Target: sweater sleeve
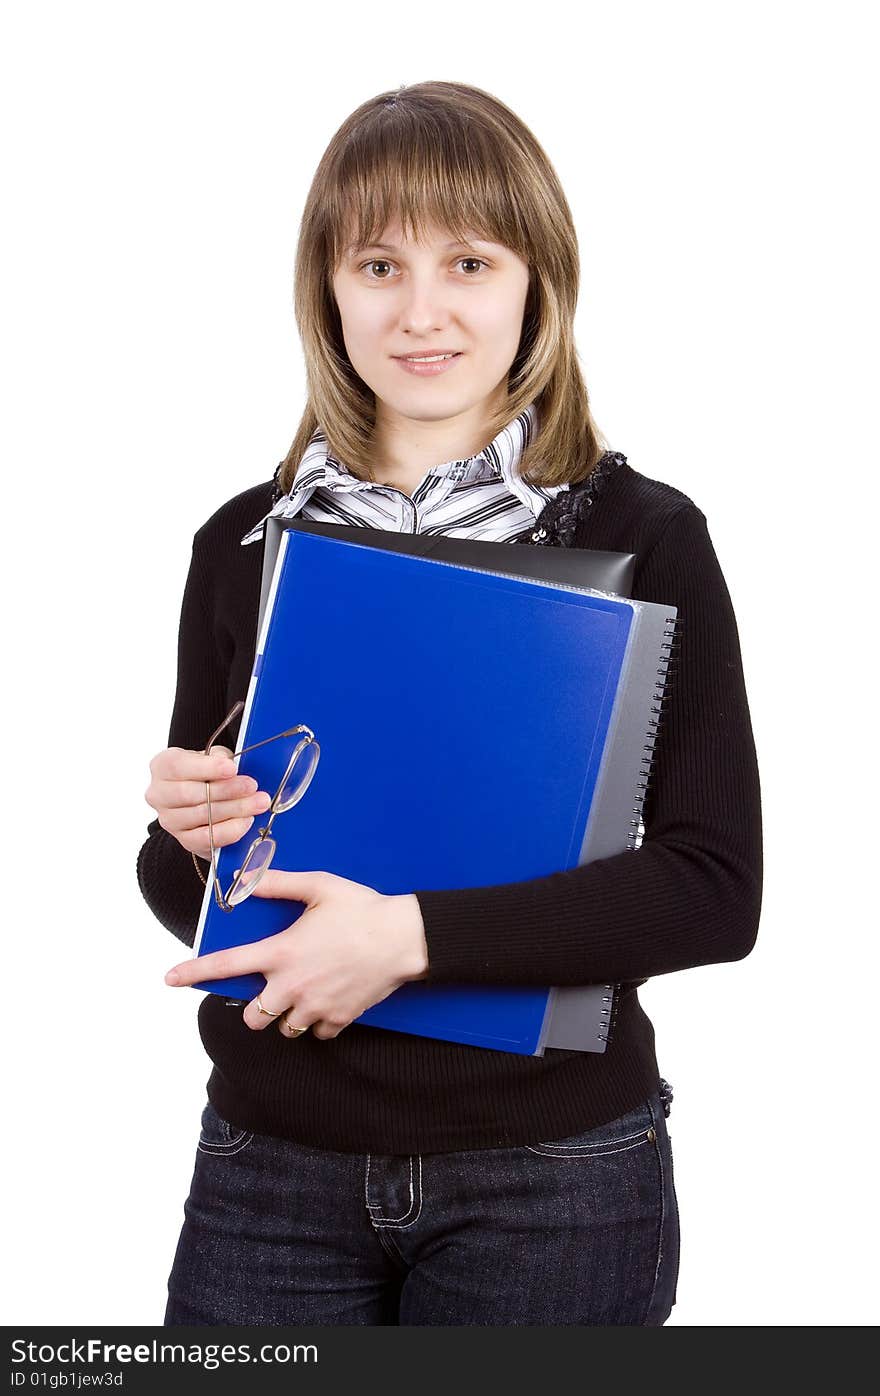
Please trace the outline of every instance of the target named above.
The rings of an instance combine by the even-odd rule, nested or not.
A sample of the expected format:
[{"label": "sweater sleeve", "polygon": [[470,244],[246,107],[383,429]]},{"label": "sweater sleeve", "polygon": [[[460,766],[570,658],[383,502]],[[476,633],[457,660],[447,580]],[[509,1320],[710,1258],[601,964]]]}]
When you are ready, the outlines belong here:
[{"label": "sweater sleeve", "polygon": [[759,775],[742,666],[737,626],[728,590],[701,510],[689,503],[673,516],[643,561],[634,586],[634,598],[676,605],[681,622],[678,664],[672,667],[642,817],[645,833],[639,848],[535,879],[486,887],[417,891],[428,949],[428,982],[449,982],[570,985],[645,978],[698,965],[741,959],[751,951],[757,935],[762,895],[762,828]]},{"label": "sweater sleeve", "polygon": [[[167,745],[199,751],[224,714],[226,674],[215,643],[207,583],[199,553],[198,533],[193,541],[192,555],[182,602],[178,638],[177,683]],[[157,919],[185,945],[193,947],[204,890],[189,852],[155,819],[147,825],[148,837],[137,856],[137,877],[140,890]]]}]

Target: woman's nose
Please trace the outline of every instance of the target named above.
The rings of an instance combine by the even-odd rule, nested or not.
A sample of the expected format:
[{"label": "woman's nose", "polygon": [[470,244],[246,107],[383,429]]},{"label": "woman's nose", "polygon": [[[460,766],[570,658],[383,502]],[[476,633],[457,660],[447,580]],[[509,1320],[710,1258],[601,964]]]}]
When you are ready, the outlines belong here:
[{"label": "woman's nose", "polygon": [[436,279],[428,277],[417,278],[413,277],[404,291],[402,304],[400,308],[400,319],[403,326],[412,330],[422,332],[440,327],[449,321],[449,310],[447,289],[440,285]]}]

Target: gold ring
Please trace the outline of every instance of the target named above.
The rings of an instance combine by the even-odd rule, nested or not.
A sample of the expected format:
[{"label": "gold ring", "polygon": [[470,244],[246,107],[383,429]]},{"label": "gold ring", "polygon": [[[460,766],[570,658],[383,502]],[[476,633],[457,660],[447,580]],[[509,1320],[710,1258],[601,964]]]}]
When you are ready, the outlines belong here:
[{"label": "gold ring", "polygon": [[273,1013],[262,1006],[261,997],[259,994],[256,1001],[258,1009],[260,1013],[274,1018],[280,1016],[280,1013]]},{"label": "gold ring", "polygon": [[297,1037],[305,1032],[309,1029],[302,1027],[297,1027],[292,1024],[286,1019],[284,1021],[284,1026],[291,1037]]}]

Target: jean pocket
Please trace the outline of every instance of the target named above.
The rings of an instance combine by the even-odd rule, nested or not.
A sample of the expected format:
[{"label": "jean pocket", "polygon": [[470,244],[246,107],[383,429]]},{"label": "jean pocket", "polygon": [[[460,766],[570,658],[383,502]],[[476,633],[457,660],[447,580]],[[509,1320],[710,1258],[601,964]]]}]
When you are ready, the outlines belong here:
[{"label": "jean pocket", "polygon": [[215,1155],[238,1153],[249,1145],[253,1139],[253,1132],[231,1123],[220,1116],[209,1100],[203,1109],[201,1117],[201,1129],[197,1147],[200,1152]]},{"label": "jean pocket", "polygon": [[531,1152],[545,1157],[566,1158],[595,1158],[623,1152],[656,1142],[656,1133],[652,1111],[649,1103],[645,1102],[630,1112],[610,1122],[564,1138],[546,1141],[524,1146]]}]

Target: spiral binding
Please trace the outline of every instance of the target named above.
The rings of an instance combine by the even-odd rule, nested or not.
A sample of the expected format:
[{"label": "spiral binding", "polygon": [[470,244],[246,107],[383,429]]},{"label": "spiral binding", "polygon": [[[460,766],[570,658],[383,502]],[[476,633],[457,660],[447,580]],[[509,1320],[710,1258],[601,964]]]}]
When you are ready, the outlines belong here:
[{"label": "spiral binding", "polygon": [[[683,617],[666,617],[660,658],[644,743],[627,841],[627,851],[637,851],[644,833],[642,814],[650,785],[656,747],[661,734],[661,723],[673,685],[670,681],[676,674],[683,627]],[[587,508],[594,503],[593,495],[600,493],[608,477],[626,462],[626,457],[619,453],[606,452],[593,475],[549,502],[533,526],[512,541],[548,546],[572,546],[576,528]],[[621,983],[605,983],[597,1040],[607,1046],[613,1035],[619,1011]]]},{"label": "spiral binding", "polygon": [[613,1033],[619,1009],[620,983],[609,983],[602,986],[605,991],[602,996],[603,1007],[600,1016],[601,1030],[597,1035],[597,1039],[607,1045]]},{"label": "spiral binding", "polygon": [[641,844],[644,831],[642,817],[648,790],[653,783],[652,775],[658,741],[662,736],[662,719],[668,707],[670,693],[675,685],[669,679],[677,677],[683,626],[683,617],[666,617],[661,645],[660,666],[657,671],[641,762],[636,783],[635,798],[627,836],[627,851],[636,851]]}]

